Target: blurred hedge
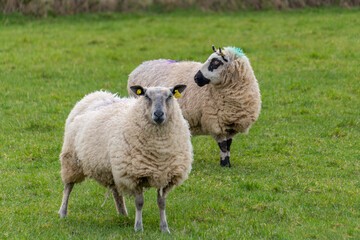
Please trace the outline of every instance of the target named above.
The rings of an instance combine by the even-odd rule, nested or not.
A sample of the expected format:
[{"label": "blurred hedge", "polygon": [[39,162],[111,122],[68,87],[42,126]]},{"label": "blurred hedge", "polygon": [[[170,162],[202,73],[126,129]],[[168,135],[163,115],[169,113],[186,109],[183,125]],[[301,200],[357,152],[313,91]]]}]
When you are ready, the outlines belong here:
[{"label": "blurred hedge", "polygon": [[205,11],[229,11],[250,9],[254,10],[269,9],[286,9],[323,6],[339,6],[347,8],[360,5],[360,0],[0,0],[0,11],[6,14],[16,12],[39,16],[56,15],[73,14],[87,12],[112,11],[130,12],[153,9],[167,11],[167,10],[196,8]]}]

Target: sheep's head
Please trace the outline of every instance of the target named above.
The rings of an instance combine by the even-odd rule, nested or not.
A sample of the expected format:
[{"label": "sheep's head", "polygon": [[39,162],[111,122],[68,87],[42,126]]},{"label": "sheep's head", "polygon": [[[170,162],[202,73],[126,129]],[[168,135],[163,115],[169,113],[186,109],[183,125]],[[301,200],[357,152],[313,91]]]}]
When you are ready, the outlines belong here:
[{"label": "sheep's head", "polygon": [[222,72],[226,67],[229,63],[230,59],[229,58],[220,47],[219,47],[218,51],[213,45],[212,48],[214,52],[214,53],[210,55],[210,56],[197,73],[194,78],[195,82],[197,83],[197,85],[201,87],[207,84],[219,84],[221,80],[220,77]]},{"label": "sheep's head", "polygon": [[165,123],[169,116],[172,112],[174,101],[174,97],[177,98],[181,96],[181,94],[186,87],[186,85],[177,85],[171,88],[161,87],[153,87],[145,88],[138,86],[131,86],[130,89],[137,95],[143,98],[146,106],[145,109],[145,116],[149,121],[159,125]]},{"label": "sheep's head", "polygon": [[212,47],[214,53],[212,53],[204,64],[194,77],[195,82],[201,87],[207,84],[217,84],[221,83],[221,73],[230,65],[232,61],[239,57],[244,56],[241,50],[237,48],[233,47],[226,47],[224,50],[219,47],[218,51],[213,45]]}]

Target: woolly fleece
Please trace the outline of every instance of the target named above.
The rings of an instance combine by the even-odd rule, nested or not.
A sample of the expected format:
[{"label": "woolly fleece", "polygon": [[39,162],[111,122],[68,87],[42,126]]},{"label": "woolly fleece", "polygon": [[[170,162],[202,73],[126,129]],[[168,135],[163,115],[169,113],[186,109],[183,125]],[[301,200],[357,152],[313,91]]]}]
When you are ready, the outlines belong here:
[{"label": "woolly fleece", "polygon": [[[212,135],[217,142],[232,138],[238,133],[247,133],[252,124],[256,121],[259,115],[261,106],[261,100],[259,86],[248,58],[241,51],[241,55],[235,48],[229,47],[224,50],[226,54],[230,59],[230,64],[222,71],[220,84],[210,84],[200,87],[194,82],[194,76],[200,69],[203,63],[187,61],[171,63],[167,60],[154,60],[145,62],[136,68],[129,76],[128,87],[132,85],[153,86],[171,86],[175,84],[183,84],[187,85],[187,89],[178,101],[182,110],[184,118],[189,122],[192,135]],[[129,95],[134,94],[128,89]]]},{"label": "woolly fleece", "polygon": [[93,178],[105,187],[111,187],[115,185],[119,192],[132,195],[141,193],[144,187],[152,187],[161,190],[165,187],[167,192],[175,185],[179,185],[188,177],[193,159],[190,138],[189,126],[182,116],[180,108],[175,99],[168,104],[168,121],[162,125],[156,125],[145,117],[147,105],[143,96],[137,99],[131,98],[120,98],[113,94],[106,92],[94,92],[84,97],[72,110],[66,122],[64,141],[60,158],[62,167],[61,174],[64,183],[77,183],[83,181],[85,177]]}]

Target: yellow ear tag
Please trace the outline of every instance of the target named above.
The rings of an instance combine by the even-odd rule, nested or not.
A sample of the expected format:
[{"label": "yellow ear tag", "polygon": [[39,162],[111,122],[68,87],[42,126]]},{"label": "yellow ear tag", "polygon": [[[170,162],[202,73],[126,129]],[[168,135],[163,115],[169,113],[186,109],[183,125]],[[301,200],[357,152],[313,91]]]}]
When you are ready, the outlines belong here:
[{"label": "yellow ear tag", "polygon": [[175,92],[174,97],[177,98],[181,97],[181,94],[177,91],[179,90],[175,90]]},{"label": "yellow ear tag", "polygon": [[141,89],[138,89],[136,93],[138,94],[136,95],[140,95],[142,93]]}]

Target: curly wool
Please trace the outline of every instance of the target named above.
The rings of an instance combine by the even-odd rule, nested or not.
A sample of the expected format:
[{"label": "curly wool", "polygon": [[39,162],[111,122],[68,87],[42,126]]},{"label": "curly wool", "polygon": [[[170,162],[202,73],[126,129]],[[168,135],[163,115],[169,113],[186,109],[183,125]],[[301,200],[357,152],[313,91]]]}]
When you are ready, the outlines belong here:
[{"label": "curly wool", "polygon": [[[222,73],[222,79],[219,85],[209,84],[199,88],[194,81],[194,77],[201,67],[203,63],[187,61],[174,63],[167,60],[155,60],[145,62],[139,66],[129,75],[128,86],[139,84],[149,87],[152,86],[171,86],[176,83],[181,84],[185,84],[188,86],[186,91],[178,101],[182,110],[184,118],[189,122],[192,135],[212,135],[216,141],[231,138],[238,133],[247,133],[252,124],[256,121],[259,115],[261,106],[260,90],[248,58],[239,49],[230,47],[224,50],[229,57],[231,62]],[[133,95],[129,89],[129,94]]]},{"label": "curly wool", "polygon": [[236,47],[227,47],[225,50],[227,54],[232,54],[233,56],[233,58],[240,58],[244,56],[245,56],[245,55],[241,49]]},{"label": "curly wool", "polygon": [[183,119],[177,100],[171,101],[173,111],[169,114],[169,118],[165,125],[156,126],[145,117],[146,104],[144,98],[121,98],[107,92],[96,92],[88,95],[75,105],[66,122],[64,143],[60,157],[62,166],[61,174],[64,183],[77,183],[83,181],[85,177],[93,178],[105,187],[110,187],[115,185],[120,192],[133,195],[142,191],[143,187],[154,187],[161,190],[166,187],[168,192],[174,185],[180,185],[188,176],[191,169],[192,157],[192,150],[188,123]]}]

